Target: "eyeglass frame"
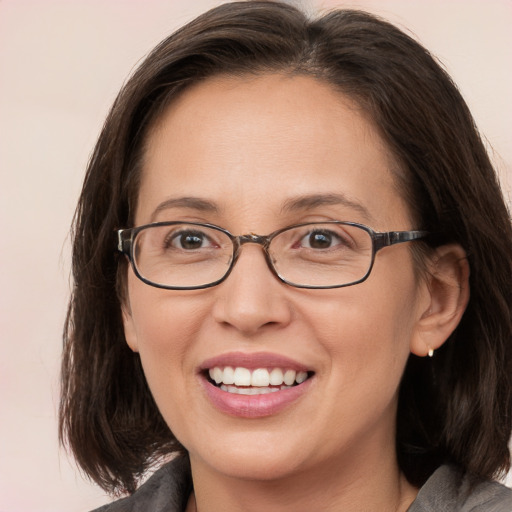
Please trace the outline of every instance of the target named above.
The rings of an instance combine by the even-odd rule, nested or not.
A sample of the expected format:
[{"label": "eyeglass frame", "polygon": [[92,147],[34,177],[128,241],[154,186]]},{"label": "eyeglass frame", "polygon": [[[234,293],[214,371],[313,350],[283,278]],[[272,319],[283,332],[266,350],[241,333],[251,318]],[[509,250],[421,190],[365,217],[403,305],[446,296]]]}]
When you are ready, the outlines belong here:
[{"label": "eyeglass frame", "polygon": [[[288,226],[275,231],[267,235],[245,234],[236,236],[224,228],[213,224],[182,221],[168,221],[151,223],[131,228],[116,229],[117,237],[117,250],[127,257],[136,276],[147,285],[162,289],[175,290],[194,290],[210,288],[222,283],[231,273],[239,257],[242,244],[253,243],[262,246],[268,268],[283,283],[296,288],[309,289],[330,289],[347,287],[359,284],[367,280],[373,268],[377,252],[386,247],[402,243],[424,239],[430,233],[426,230],[416,230],[379,232],[363,224],[347,221],[332,220],[328,221],[300,223]],[[360,280],[339,285],[302,285],[290,282],[282,277],[272,263],[268,249],[272,240],[281,233],[296,228],[319,224],[325,224],[346,225],[360,228],[368,233],[372,241],[371,262],[365,275]],[[140,274],[134,260],[133,253],[134,241],[138,233],[152,227],[168,226],[181,225],[199,226],[219,231],[228,236],[232,243],[233,249],[231,262],[225,274],[219,279],[211,283],[189,287],[164,285],[151,281]]]}]

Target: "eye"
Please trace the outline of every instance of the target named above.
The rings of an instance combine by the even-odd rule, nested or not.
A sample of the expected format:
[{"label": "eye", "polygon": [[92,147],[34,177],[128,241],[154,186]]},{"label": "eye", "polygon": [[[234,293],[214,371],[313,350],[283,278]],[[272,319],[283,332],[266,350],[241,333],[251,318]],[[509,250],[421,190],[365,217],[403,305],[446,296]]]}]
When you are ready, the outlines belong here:
[{"label": "eye", "polygon": [[314,249],[328,249],[338,245],[347,245],[347,241],[342,238],[337,234],[332,231],[326,230],[315,230],[306,234],[300,241],[300,246],[302,247]]},{"label": "eye", "polygon": [[184,230],[172,233],[167,236],[165,242],[165,246],[185,250],[194,250],[213,247],[214,245],[209,237],[205,233],[198,230]]}]

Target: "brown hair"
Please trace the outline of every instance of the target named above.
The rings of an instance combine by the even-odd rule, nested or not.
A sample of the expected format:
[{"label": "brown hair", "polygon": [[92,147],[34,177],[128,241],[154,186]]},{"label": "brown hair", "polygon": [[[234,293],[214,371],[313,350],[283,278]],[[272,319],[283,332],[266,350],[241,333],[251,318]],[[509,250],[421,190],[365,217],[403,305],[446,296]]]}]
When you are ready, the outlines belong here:
[{"label": "brown hair", "polygon": [[139,478],[151,463],[172,452],[184,451],[160,415],[146,383],[139,357],[126,346],[121,318],[119,294],[127,266],[116,252],[114,229],[132,226],[145,136],[161,111],[184,89],[208,77],[222,73],[234,75],[273,72],[309,75],[329,83],[358,102],[379,128],[403,170],[402,191],[419,228],[432,232],[431,245],[458,242],[467,252],[471,270],[471,299],[459,327],[432,360],[410,356],[400,388],[396,452],[401,468],[411,482],[419,486],[443,462],[455,463],[468,472],[487,479],[509,468],[508,442],[512,424],[512,226],[496,177],[468,108],[446,72],[419,43],[392,25],[367,13],[342,9],[311,20],[294,7],[282,3],[254,1],[225,4],[202,15],[160,43],[129,79],[114,103],[92,155],[74,220],[73,270],[74,286],[65,329],[60,418],[60,440],[67,441],[84,471],[106,490],[134,492]]}]

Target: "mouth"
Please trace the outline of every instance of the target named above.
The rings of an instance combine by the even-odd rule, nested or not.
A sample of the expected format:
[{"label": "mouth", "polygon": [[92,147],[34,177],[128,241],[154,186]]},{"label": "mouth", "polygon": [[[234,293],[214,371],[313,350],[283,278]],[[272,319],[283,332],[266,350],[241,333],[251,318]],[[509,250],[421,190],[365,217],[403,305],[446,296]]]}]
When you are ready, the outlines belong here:
[{"label": "mouth", "polygon": [[299,386],[305,382],[313,376],[315,372],[302,370],[297,370],[289,368],[271,367],[265,367],[252,369],[240,366],[235,367],[231,366],[214,366],[204,371],[205,376],[209,383],[227,393],[243,395],[263,395],[285,390]]},{"label": "mouth", "polygon": [[303,364],[280,354],[260,352],[256,353],[230,352],[206,360],[199,368],[199,373],[206,396],[212,405],[222,413],[240,418],[254,419],[272,416],[290,408],[294,404],[298,404],[305,396],[311,396],[310,392],[316,373]]}]

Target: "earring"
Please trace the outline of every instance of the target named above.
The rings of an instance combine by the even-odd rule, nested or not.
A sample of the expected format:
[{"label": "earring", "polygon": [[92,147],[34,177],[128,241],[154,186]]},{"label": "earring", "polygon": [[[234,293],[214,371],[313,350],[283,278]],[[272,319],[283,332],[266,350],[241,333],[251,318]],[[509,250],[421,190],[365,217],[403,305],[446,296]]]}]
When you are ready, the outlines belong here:
[{"label": "earring", "polygon": [[434,354],[434,349],[433,349],[429,347],[428,353],[428,357],[432,358]]}]

